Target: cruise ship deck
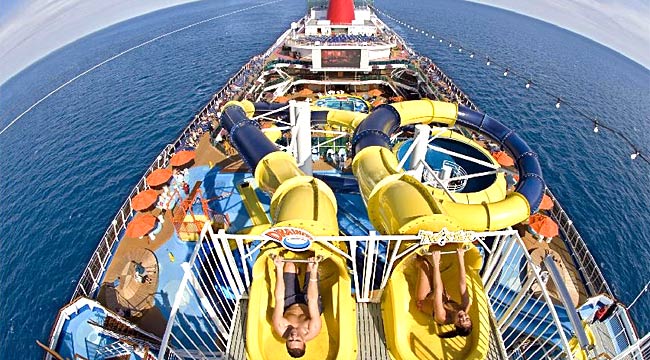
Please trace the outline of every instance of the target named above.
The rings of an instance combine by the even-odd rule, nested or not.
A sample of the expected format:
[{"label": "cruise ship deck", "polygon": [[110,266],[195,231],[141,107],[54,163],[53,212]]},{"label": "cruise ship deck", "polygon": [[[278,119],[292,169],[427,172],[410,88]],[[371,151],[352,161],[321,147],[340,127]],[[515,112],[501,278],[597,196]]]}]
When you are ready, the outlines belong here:
[{"label": "cruise ship deck", "polygon": [[[556,224],[538,231],[527,215],[502,229],[449,230],[391,233],[382,236],[353,164],[356,154],[355,126],[374,111],[423,99],[454,104],[455,109],[480,110],[432,61],[414,52],[367,7],[356,7],[352,24],[342,25],[327,20],[327,8],[315,6],[307,16],[294,24],[267,52],[253,58],[211,99],[175,142],[166,147],[147,171],[108,228],[78,286],[69,306],[61,310],[48,347],[65,358],[111,359],[129,355],[136,359],[253,358],[246,325],[256,298],[251,295],[256,265],[272,242],[258,233],[262,227],[273,228],[277,198],[260,184],[259,171],[248,153],[258,151],[237,138],[224,124],[227,106],[254,106],[246,113],[270,146],[294,156],[302,171],[332,189],[336,206],[337,234],[313,235],[313,242],[341,258],[349,273],[357,330],[344,333],[355,339],[354,350],[358,359],[406,358],[389,322],[397,315],[388,313],[387,299],[399,297],[391,274],[402,274],[410,282],[407,267],[415,253],[432,244],[448,247],[458,243],[476,251],[473,289],[489,311],[480,310],[471,343],[438,341],[440,348],[432,350],[421,344],[410,344],[417,358],[449,358],[471,354],[477,358],[616,358],[639,340],[624,308],[617,306],[609,320],[595,324],[594,313],[612,293],[564,210],[549,190],[542,187],[544,207],[534,212]],[[454,202],[472,192],[489,192],[498,183],[501,200],[520,190],[518,183],[533,175],[521,172],[521,161],[503,142],[462,124],[452,124],[453,136],[437,120],[433,126],[408,124],[388,136],[400,167]],[[333,347],[353,346],[341,340],[328,346],[328,358],[344,358]],[[140,205],[146,191],[154,192],[153,200]],[[153,173],[162,168],[166,175],[154,182]],[[589,330],[579,320],[594,322]],[[402,301],[416,304],[408,295]],[[307,358],[319,358],[313,351]]]}]

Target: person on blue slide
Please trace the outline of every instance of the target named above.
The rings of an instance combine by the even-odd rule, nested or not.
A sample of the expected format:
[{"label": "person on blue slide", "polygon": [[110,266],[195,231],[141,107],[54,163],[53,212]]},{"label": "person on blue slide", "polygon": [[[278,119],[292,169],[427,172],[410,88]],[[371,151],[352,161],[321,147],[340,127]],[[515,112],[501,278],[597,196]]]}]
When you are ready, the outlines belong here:
[{"label": "person on blue slide", "polygon": [[319,295],[318,280],[318,262],[316,257],[310,258],[306,268],[303,287],[300,287],[298,277],[298,269],[293,262],[285,262],[281,256],[276,256],[273,261],[276,267],[275,308],[272,316],[273,330],[286,341],[287,352],[291,357],[298,358],[305,354],[306,342],[313,339],[320,333],[321,326],[322,302]]},{"label": "person on blue slide", "polygon": [[461,247],[457,249],[457,255],[459,263],[459,285],[461,297],[461,302],[459,303],[451,299],[447,293],[441,280],[440,267],[440,251],[433,251],[431,257],[431,262],[427,261],[423,256],[417,256],[418,269],[419,267],[416,292],[417,296],[416,303],[418,310],[432,316],[437,323],[441,325],[454,324],[456,329],[439,335],[442,338],[450,338],[458,336],[468,336],[472,330],[472,322],[468,314],[471,303],[467,289],[464,259],[464,249]]}]

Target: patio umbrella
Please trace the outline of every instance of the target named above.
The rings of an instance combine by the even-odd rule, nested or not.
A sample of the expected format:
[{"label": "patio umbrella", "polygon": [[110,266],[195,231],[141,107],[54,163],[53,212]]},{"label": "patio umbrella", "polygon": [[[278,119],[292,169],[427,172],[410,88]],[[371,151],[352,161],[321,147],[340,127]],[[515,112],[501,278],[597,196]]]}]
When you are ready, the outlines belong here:
[{"label": "patio umbrella", "polygon": [[195,152],[190,150],[184,150],[176,153],[172,156],[170,160],[170,164],[173,166],[182,166],[187,164],[194,160],[195,156]]},{"label": "patio umbrella", "polygon": [[559,232],[558,225],[549,217],[545,215],[541,214],[533,214],[529,219],[529,225],[532,230],[536,233],[541,236],[550,238],[558,236]]},{"label": "patio umbrella", "polygon": [[152,187],[156,187],[165,184],[169,181],[172,176],[172,171],[173,170],[169,169],[160,168],[155,170],[145,178],[148,185]]},{"label": "patio umbrella", "polygon": [[311,89],[307,88],[304,88],[298,92],[298,95],[305,96],[307,96],[313,94],[313,91]]},{"label": "patio umbrella", "polygon": [[373,100],[372,106],[375,107],[379,106],[383,104],[385,104],[386,100],[383,98],[379,98],[374,101]]},{"label": "patio umbrella", "polygon": [[498,151],[492,154],[492,155],[499,164],[503,166],[512,166],[514,165],[514,161],[506,152],[502,151]]},{"label": "patio umbrella", "polygon": [[131,199],[132,208],[137,211],[141,211],[149,208],[153,206],[156,202],[158,198],[158,192],[154,190],[151,189],[140,192]]},{"label": "patio umbrella", "polygon": [[381,95],[384,93],[379,89],[373,89],[367,92],[370,96],[374,96],[376,97]]},{"label": "patio umbrella", "polygon": [[157,218],[150,214],[139,214],[131,220],[131,222],[127,226],[125,233],[125,237],[138,238],[148,234],[152,230],[153,230],[156,224]]},{"label": "patio umbrella", "polygon": [[553,208],[554,206],[553,200],[547,195],[545,193],[540,204],[539,209],[542,210],[549,210]]},{"label": "patio umbrella", "polygon": [[274,102],[279,103],[285,103],[289,101],[289,98],[286,96],[279,96],[281,97],[277,97],[274,101]]}]

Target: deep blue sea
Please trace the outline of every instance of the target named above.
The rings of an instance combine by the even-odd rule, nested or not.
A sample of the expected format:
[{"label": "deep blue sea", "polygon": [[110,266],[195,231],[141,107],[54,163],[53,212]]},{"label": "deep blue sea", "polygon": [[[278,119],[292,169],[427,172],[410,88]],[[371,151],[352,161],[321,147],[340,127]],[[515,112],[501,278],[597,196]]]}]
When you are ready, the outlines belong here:
[{"label": "deep blue sea", "polygon": [[[214,92],[250,57],[264,51],[294,21],[303,15],[307,5],[301,0],[287,0],[227,16],[172,35],[128,53],[82,77],[36,107],[0,137],[0,359],[37,358],[42,355],[34,340],[46,341],[58,309],[68,301],[78,279],[108,224],[144,171],[166,144],[172,141]],[[432,58],[483,110],[517,130],[539,154],[546,181],[571,216],[620,300],[629,304],[650,277],[650,165],[629,157],[631,149],[608,131],[593,134],[592,126],[564,107],[555,109],[553,100],[534,88],[526,90],[523,82],[505,76],[480,60],[385,20],[421,53]],[[452,39],[520,72],[605,122],[623,130],[648,152],[650,148],[650,71],[609,49],[576,34],[527,17],[473,3],[454,1],[376,0],[377,7],[421,29]],[[0,87],[0,129],[43,96],[77,74],[118,53],[157,36],[198,21],[248,7],[262,1],[225,0],[189,4],[145,15],[94,33],[45,57]],[[650,294],[631,309],[643,334],[650,330]]]}]

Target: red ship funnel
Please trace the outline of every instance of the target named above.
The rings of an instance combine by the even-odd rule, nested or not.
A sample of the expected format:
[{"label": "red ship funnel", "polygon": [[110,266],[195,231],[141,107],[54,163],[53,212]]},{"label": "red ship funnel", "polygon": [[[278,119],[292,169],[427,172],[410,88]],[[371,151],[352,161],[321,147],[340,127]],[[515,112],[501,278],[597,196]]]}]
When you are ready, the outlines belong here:
[{"label": "red ship funnel", "polygon": [[332,24],[351,24],[355,18],[354,13],[354,7],[353,0],[330,0],[329,3],[328,12],[327,16],[331,23]]}]

